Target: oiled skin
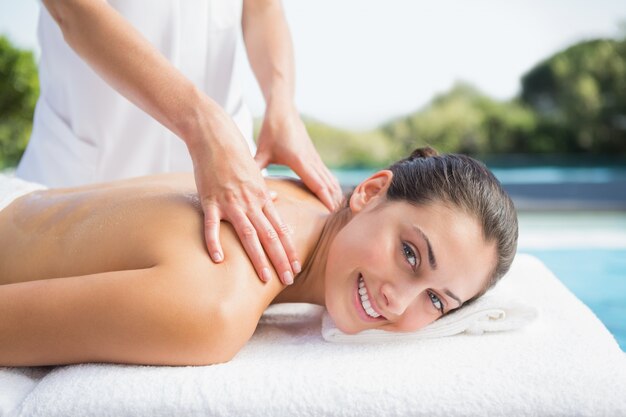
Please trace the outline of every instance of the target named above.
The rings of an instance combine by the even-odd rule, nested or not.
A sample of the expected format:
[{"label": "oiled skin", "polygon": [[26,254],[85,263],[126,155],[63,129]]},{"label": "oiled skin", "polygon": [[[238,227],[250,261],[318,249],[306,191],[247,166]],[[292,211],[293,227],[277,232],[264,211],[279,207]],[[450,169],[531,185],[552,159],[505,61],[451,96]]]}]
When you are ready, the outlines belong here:
[{"label": "oiled skin", "polygon": [[[0,365],[17,366],[44,365],[95,361],[107,362],[180,365],[206,364],[229,360],[251,336],[262,312],[284,288],[276,276],[267,284],[260,281],[233,229],[226,223],[222,223],[220,237],[226,257],[222,264],[214,264],[208,256],[203,235],[203,218],[192,174],[165,174],[71,189],[37,191],[20,198],[0,212]],[[314,196],[289,180],[267,180],[269,188],[279,193],[275,204],[283,219],[291,228],[300,259],[305,260],[317,241],[310,219],[328,214],[327,209]]]}]

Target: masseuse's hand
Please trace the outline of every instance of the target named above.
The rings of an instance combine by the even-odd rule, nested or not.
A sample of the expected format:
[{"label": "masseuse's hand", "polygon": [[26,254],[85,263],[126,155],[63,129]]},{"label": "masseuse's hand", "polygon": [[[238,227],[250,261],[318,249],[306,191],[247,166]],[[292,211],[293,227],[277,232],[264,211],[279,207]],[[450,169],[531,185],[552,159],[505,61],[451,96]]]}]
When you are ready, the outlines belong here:
[{"label": "masseuse's hand", "polygon": [[250,154],[247,144],[232,120],[225,115],[211,127],[212,134],[205,140],[200,140],[188,146],[193,160],[195,179],[205,218],[205,237],[210,256],[216,262],[220,262],[229,254],[224,254],[219,240],[220,220],[227,220],[233,225],[258,275],[265,282],[271,278],[270,265],[265,254],[266,252],[276,272],[284,284],[291,284],[295,274],[299,273],[301,268],[290,232],[277,211],[257,165]]},{"label": "masseuse's hand", "polygon": [[259,134],[257,151],[255,159],[260,168],[264,168],[271,163],[289,166],[302,180],[307,187],[331,210],[338,208],[341,203],[343,196],[338,181],[325,165],[317,152],[295,107],[291,105],[269,105]]}]

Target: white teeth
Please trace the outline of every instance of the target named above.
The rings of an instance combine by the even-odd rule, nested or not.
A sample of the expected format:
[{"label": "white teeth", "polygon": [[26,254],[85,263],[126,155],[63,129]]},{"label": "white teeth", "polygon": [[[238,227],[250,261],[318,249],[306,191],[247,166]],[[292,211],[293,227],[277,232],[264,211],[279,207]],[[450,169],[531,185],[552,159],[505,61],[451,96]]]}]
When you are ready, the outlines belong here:
[{"label": "white teeth", "polygon": [[359,277],[359,293],[362,305],[367,314],[371,317],[377,318],[381,316],[371,307],[371,303],[367,294],[367,290],[365,289],[365,285],[362,277]]},{"label": "white teeth", "polygon": [[372,309],[370,308],[365,310],[367,314],[373,317],[374,318],[376,318],[381,317]]}]

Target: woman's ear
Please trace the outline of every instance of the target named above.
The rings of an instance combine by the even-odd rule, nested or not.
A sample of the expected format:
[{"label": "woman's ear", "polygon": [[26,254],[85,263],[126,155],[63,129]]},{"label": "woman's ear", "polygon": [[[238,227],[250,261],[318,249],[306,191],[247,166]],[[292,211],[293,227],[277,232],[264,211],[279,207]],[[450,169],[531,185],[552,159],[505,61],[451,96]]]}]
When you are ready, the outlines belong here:
[{"label": "woman's ear", "polygon": [[374,174],[359,184],[354,190],[350,198],[349,205],[352,212],[355,213],[360,211],[365,207],[374,202],[385,198],[388,189],[394,174],[389,170],[383,170]]}]

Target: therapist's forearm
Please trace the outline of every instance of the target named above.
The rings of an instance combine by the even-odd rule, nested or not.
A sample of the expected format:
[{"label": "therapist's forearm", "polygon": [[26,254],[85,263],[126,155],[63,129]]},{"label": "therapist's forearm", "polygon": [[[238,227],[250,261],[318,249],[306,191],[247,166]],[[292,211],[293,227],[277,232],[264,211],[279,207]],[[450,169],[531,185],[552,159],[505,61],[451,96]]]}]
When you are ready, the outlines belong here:
[{"label": "therapist's forearm", "polygon": [[295,77],[293,47],[289,30],[280,0],[244,0],[242,22],[243,34],[249,61],[261,89],[267,105],[293,105]]},{"label": "therapist's forearm", "polygon": [[43,0],[44,5],[59,25],[66,41],[80,57],[84,60],[104,79],[115,89],[182,139],[190,146],[201,137],[213,136],[209,139],[218,140],[220,135],[211,134],[211,126],[218,126],[227,115],[217,104],[204,94],[178,70],[124,18],[105,2],[101,0]]}]

